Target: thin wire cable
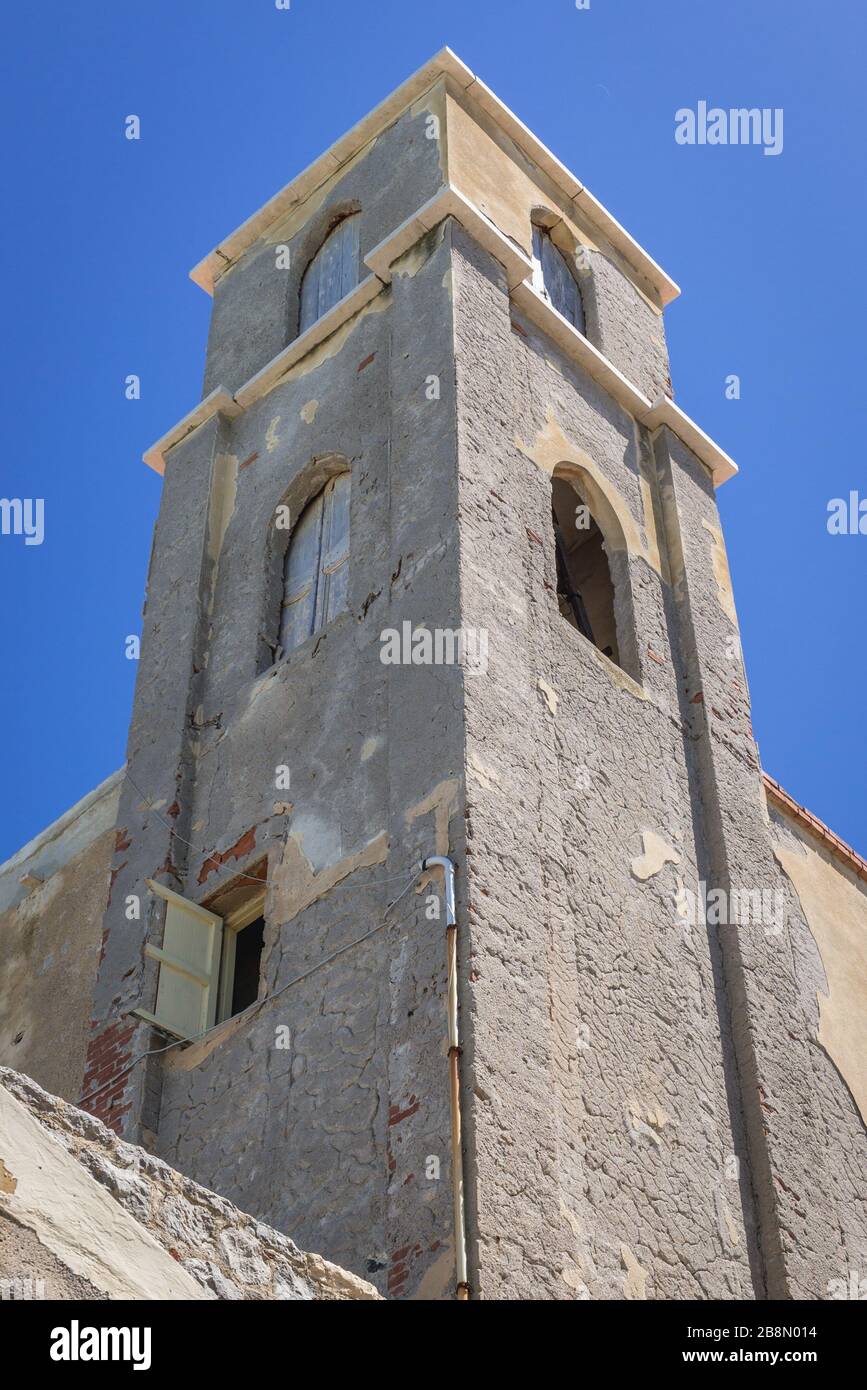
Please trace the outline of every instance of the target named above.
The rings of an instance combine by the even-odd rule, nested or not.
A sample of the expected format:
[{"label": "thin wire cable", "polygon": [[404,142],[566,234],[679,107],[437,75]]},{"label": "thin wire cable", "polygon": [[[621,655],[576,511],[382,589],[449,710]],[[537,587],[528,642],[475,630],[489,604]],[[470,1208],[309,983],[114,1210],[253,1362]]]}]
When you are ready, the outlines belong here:
[{"label": "thin wire cable", "polygon": [[[208,853],[205,847],[191,842],[183,837],[170,822],[163,817],[148,797],[137,785],[128,770],[125,770],[125,776],[130,782],[134,789],[145,802],[150,810],[165,827],[170,830],[173,836],[186,846],[200,853]],[[405,870],[400,873],[375,880],[367,884],[348,885],[352,889],[364,889],[395,881],[404,877]],[[247,874],[239,874],[234,881],[240,879],[269,886],[273,881],[269,879]]]},{"label": "thin wire cable", "polygon": [[[293,987],[307,979],[351,949],[363,943],[389,926],[404,926],[411,918],[407,917],[397,922],[388,922],[388,916],[411,888],[420,875],[420,867],[410,878],[401,893],[386,907],[383,920],[368,932],[336,949],[332,954],[326,957],[270,994],[255,1002],[250,1010],[251,1018],[253,1011],[257,1012],[266,1004],[272,1002]],[[220,1024],[213,1025],[188,1039],[177,1039],[159,1048],[149,1049],[139,1054],[114,1076],[100,1087],[79,1099],[77,1103],[79,1107],[91,1101],[108,1089],[112,1088],[140,1062],[151,1056],[158,1055],[181,1045],[197,1042],[229,1020],[222,1020]]]}]

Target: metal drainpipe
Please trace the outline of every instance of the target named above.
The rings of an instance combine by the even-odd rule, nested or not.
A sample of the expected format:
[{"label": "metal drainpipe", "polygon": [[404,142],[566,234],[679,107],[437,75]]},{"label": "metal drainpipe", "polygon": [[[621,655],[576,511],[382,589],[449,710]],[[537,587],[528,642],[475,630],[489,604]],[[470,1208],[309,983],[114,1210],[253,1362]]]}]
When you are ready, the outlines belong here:
[{"label": "metal drainpipe", "polygon": [[449,1059],[454,1236],[456,1256],[456,1292],[458,1300],[465,1301],[469,1298],[469,1285],[467,1276],[466,1229],[465,1213],[461,1121],[459,1061],[461,1050],[459,1042],[457,970],[457,927],[455,909],[455,865],[450,858],[442,856],[430,856],[423,861],[423,870],[439,867],[443,869],[445,894],[448,979],[447,1000]]}]

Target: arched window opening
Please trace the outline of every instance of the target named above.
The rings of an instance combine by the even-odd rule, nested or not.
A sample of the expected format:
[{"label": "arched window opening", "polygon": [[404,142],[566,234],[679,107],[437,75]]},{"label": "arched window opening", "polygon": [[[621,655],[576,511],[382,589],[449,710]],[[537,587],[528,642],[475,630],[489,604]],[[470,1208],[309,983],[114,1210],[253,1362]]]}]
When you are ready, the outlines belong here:
[{"label": "arched window opening", "polygon": [[347,606],[350,532],[350,472],[344,471],[334,476],[307,505],[292,533],[284,561],[282,602],[279,641],[284,656],[324,627]]},{"label": "arched window opening", "polygon": [[620,665],[615,614],[615,592],[601,530],[571,482],[564,478],[554,478],[552,507],[556,546],[558,606],[563,617],[614,662]]},{"label": "arched window opening", "polygon": [[582,298],[579,286],[566,258],[553,242],[550,233],[546,228],[533,224],[533,287],[580,332],[585,334],[585,318]]},{"label": "arched window opening", "polygon": [[347,216],[333,228],[306,269],[301,286],[300,324],[299,331],[303,332],[320,318],[356,286],[358,277],[359,235],[359,214]]}]

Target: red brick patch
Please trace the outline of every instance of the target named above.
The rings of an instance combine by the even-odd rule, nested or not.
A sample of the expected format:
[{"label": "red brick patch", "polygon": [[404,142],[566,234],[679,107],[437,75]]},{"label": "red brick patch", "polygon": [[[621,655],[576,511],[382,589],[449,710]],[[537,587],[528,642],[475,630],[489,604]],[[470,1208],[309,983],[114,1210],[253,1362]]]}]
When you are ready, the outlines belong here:
[{"label": "red brick patch", "polygon": [[121,1104],[129,1074],[120,1075],[132,1059],[131,1045],[137,1025],[121,1019],[109,1024],[91,1039],[88,1047],[85,1072],[82,1090],[84,1099],[81,1107],[120,1134],[122,1118],[131,1108],[131,1103]]},{"label": "red brick patch", "polygon": [[229,849],[222,854],[216,853],[208,857],[203,864],[198,877],[198,883],[202,884],[209,875],[231,860],[239,860],[255,850],[256,842],[256,826],[249,830]]}]

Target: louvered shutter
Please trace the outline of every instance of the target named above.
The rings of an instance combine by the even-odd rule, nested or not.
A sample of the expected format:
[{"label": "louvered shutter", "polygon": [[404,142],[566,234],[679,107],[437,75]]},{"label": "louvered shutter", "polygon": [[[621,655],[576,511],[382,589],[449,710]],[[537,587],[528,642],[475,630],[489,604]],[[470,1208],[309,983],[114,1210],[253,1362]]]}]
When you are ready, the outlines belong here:
[{"label": "louvered shutter", "polygon": [[565,258],[552,241],[550,236],[543,228],[533,227],[534,272],[533,279],[534,287],[548,299],[554,308],[581,332],[585,331],[583,305],[578,284]]},{"label": "louvered shutter", "polygon": [[358,273],[359,235],[359,215],[355,213],[338,224],[326,239],[305,272],[301,288],[300,332],[304,332],[356,286]]},{"label": "louvered shutter", "polygon": [[324,494],[320,493],[308,504],[291,536],[284,566],[284,592],[279,641],[285,654],[306,640],[314,630],[317,605],[317,591],[319,577]]},{"label": "louvered shutter", "polygon": [[146,945],[145,954],[160,963],[155,1009],[153,1015],[143,1009],[134,1010],[136,1014],[178,1038],[190,1040],[213,1026],[216,1017],[223,924],[219,916],[182,897],[161,884],[148,880],[147,887],[167,903],[162,948]]},{"label": "louvered shutter", "polygon": [[336,476],[306,507],[291,537],[284,567],[284,592],[279,643],[285,654],[301,644],[347,606],[350,529],[351,474],[347,471]]},{"label": "louvered shutter", "polygon": [[316,627],[323,626],[347,606],[350,516],[350,474],[346,472],[339,475],[328,484],[325,493],[317,618]]}]

